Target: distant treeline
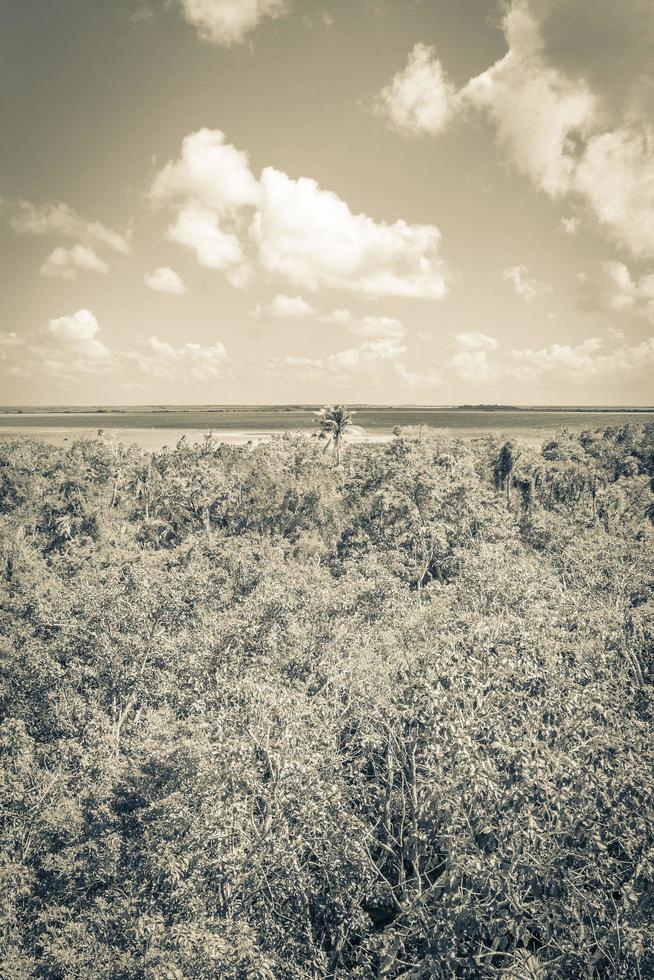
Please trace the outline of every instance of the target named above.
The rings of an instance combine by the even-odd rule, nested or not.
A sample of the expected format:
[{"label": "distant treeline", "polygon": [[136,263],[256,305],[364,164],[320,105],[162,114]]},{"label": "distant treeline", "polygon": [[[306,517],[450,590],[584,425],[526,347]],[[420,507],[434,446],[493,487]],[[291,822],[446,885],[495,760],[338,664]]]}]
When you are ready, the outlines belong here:
[{"label": "distant treeline", "polygon": [[385,446],[345,446],[340,463],[327,442],[295,434],[236,449],[208,439],[151,454],[101,438],[73,441],[64,449],[25,439],[0,444],[0,902],[0,974],[7,978],[238,978],[244,980],[490,978],[642,978],[654,976],[654,740],[652,736],[654,664],[654,425],[624,426],[575,435],[563,432],[537,449],[495,438],[468,442],[406,429]]}]

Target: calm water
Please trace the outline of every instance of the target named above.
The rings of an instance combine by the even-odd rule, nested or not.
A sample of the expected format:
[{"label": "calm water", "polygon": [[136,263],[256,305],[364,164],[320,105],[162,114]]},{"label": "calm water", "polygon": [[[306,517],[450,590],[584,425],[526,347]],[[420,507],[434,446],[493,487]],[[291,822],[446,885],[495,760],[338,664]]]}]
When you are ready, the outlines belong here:
[{"label": "calm water", "polygon": [[[259,442],[286,431],[315,431],[315,411],[306,409],[222,409],[214,410],[97,412],[0,414],[0,438],[37,437],[58,445],[83,436],[93,437],[101,427],[108,436],[152,450],[174,445],[183,435],[190,442],[199,442],[211,430],[216,439],[232,444],[243,444],[249,441]],[[609,411],[601,412],[579,411],[464,411],[421,408],[394,409],[362,409],[356,412],[355,421],[366,433],[352,438],[356,441],[377,442],[389,439],[394,426],[413,426],[424,425],[448,431],[452,434],[470,438],[489,433],[503,433],[534,443],[542,441],[563,427],[578,431],[654,421],[654,411],[632,412]]]}]

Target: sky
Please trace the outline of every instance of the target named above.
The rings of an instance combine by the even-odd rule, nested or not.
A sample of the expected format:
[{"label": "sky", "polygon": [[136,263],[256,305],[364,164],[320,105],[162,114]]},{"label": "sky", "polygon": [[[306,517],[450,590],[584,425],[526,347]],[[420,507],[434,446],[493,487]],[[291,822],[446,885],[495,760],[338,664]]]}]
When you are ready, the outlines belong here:
[{"label": "sky", "polygon": [[0,13],[0,402],[9,405],[377,403],[381,404],[651,405],[654,361],[654,4],[647,0],[272,0],[4,0]]}]

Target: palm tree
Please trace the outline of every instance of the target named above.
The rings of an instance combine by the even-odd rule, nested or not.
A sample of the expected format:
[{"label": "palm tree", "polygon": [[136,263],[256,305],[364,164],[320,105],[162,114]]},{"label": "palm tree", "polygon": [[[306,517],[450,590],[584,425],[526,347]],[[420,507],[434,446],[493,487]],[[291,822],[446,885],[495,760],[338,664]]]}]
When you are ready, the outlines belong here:
[{"label": "palm tree", "polygon": [[319,438],[327,440],[327,449],[330,445],[335,452],[336,466],[340,465],[340,455],[343,438],[345,433],[351,426],[354,413],[349,411],[342,405],[323,407],[316,418],[320,426]]}]

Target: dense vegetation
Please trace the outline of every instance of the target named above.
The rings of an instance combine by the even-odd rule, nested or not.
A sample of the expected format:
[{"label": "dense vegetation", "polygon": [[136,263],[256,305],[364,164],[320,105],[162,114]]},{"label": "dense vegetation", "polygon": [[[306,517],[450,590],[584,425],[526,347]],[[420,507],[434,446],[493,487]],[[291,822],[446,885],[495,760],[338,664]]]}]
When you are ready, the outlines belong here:
[{"label": "dense vegetation", "polygon": [[185,445],[151,455],[98,437],[60,449],[21,439],[0,446],[1,705],[0,748],[2,977],[10,978],[450,978],[642,978],[654,976],[654,833],[652,704],[654,674],[653,527],[654,425],[561,436],[538,451],[489,438],[471,444],[424,432],[401,432],[386,446],[346,448],[340,466],[319,440],[288,435],[261,446]]}]

